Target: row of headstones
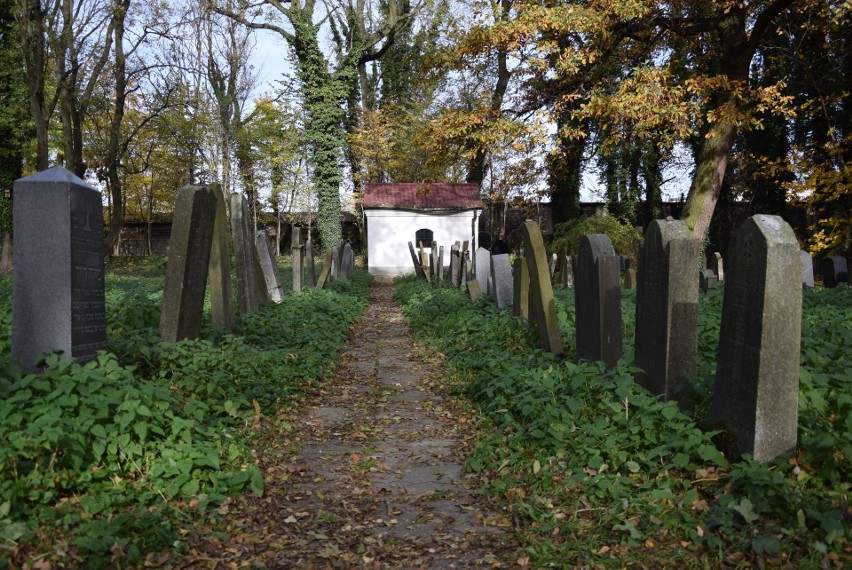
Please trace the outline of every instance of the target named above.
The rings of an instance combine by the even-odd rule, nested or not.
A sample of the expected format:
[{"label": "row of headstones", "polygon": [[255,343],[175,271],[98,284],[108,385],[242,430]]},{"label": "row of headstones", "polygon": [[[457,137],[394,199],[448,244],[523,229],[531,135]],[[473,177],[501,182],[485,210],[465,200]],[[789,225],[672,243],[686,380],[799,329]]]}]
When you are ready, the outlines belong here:
[{"label": "row of headstones", "polygon": [[[800,350],[802,256],[791,228],[778,216],[757,215],[746,221],[735,235],[727,269],[712,416],[735,436],[740,450],[766,462],[796,446],[799,356]],[[686,403],[690,377],[696,373],[699,281],[694,277],[700,256],[700,245],[682,221],[655,220],[648,228],[641,248],[636,279],[635,365],[642,370],[635,379],[645,388],[667,400]],[[605,234],[583,236],[572,272],[572,258],[565,258],[561,270],[575,278],[576,358],[615,366],[622,354],[621,292],[623,263]],[[541,348],[560,356],[565,352],[556,314],[551,277],[551,269],[538,225],[528,221],[524,227],[524,255],[515,259],[514,276],[508,266],[508,256],[490,256],[490,272],[486,255],[476,251],[476,275],[488,275],[487,289],[499,306],[511,306],[515,315],[528,320],[538,330]],[[482,281],[478,279],[468,283],[472,299],[479,297]],[[511,291],[511,302],[506,301],[506,291]]]},{"label": "row of headstones", "polygon": [[[38,371],[39,361],[46,352],[54,351],[82,362],[92,359],[106,344],[105,291],[103,252],[103,209],[100,193],[64,168],[58,167],[15,181],[14,222],[14,249],[12,357],[25,372]],[[169,342],[199,336],[205,293],[209,283],[212,323],[230,330],[234,327],[227,215],[223,193],[218,185],[184,187],[177,193],[161,311],[160,336]],[[231,233],[236,264],[238,311],[243,315],[257,311],[262,304],[282,301],[282,291],[271,245],[264,232],[253,232],[246,198],[238,193],[230,195]],[[302,245],[300,228],[295,228],[293,242],[294,263],[293,292],[300,292],[305,285],[323,287],[330,277],[347,277],[354,268],[354,255],[348,242],[329,252],[320,277],[316,280],[310,240]]]}]

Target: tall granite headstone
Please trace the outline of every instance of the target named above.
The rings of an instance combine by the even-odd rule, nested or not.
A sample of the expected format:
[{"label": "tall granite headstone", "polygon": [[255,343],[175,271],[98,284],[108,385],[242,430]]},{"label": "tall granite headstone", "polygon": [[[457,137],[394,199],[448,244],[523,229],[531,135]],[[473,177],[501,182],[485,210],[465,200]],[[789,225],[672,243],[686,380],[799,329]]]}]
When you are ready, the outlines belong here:
[{"label": "tall granite headstone", "polygon": [[575,308],[577,357],[581,359],[604,362],[607,367],[615,367],[622,353],[620,263],[620,258],[616,255],[608,236],[601,234],[592,234],[581,237],[575,272]]},{"label": "tall granite headstone", "polygon": [[824,287],[829,288],[836,288],[839,283],[849,283],[848,266],[846,258],[841,256],[830,256],[832,257],[823,258],[821,264],[823,283]]},{"label": "tall granite headstone", "polygon": [[536,222],[528,220],[524,223],[523,232],[524,253],[530,277],[530,317],[534,314],[539,337],[539,343],[541,348],[554,354],[560,355],[564,354],[564,346],[558,324],[552,285],[550,277],[546,252],[540,228]]},{"label": "tall granite headstone", "polygon": [[245,196],[239,193],[232,193],[230,197],[231,209],[231,227],[236,267],[238,301],[240,314],[245,315],[256,311],[263,304],[267,303],[269,299],[258,256],[247,203]]},{"label": "tall granite headstone", "polygon": [[802,277],[802,281],[803,287],[808,287],[813,288],[815,285],[813,263],[812,256],[806,250],[801,250],[800,253],[803,268]]},{"label": "tall granite headstone", "polygon": [[494,290],[494,299],[497,306],[500,309],[512,306],[514,295],[514,282],[509,254],[502,254],[491,256],[491,269],[492,283]]},{"label": "tall granite headstone", "polygon": [[712,416],[735,436],[740,452],[749,453],[758,461],[770,461],[777,456],[795,448],[797,437],[797,416],[802,307],[801,274],[801,258],[796,237],[788,224],[779,216],[757,215],[746,220],[735,233],[730,249],[721,321]]},{"label": "tall granite headstone", "polygon": [[224,195],[219,184],[211,184],[206,187],[212,192],[216,202],[215,219],[213,227],[213,235],[210,253],[208,276],[208,287],[210,295],[211,309],[211,320],[214,325],[230,330],[234,328],[233,291],[232,287],[230,261],[231,257],[228,230],[227,212],[225,206]]},{"label": "tall granite headstone", "polygon": [[198,338],[201,327],[205,294],[216,213],[216,198],[208,188],[201,186],[186,186],[177,192],[162,301],[159,331],[162,339],[168,342]]},{"label": "tall granite headstone", "polygon": [[687,394],[686,378],[695,373],[697,354],[698,285],[693,273],[699,261],[700,242],[691,238],[691,232],[683,221],[653,220],[646,229],[639,260],[636,305],[635,348],[635,365],[643,371],[636,374],[636,381],[654,394],[661,395],[664,400],[676,399],[685,402]]},{"label": "tall granite headstone", "polygon": [[18,180],[14,184],[13,221],[13,259],[12,359],[26,372],[36,372],[38,360],[47,351],[61,351],[63,357],[85,362],[94,358],[98,350],[106,347],[103,247],[103,212],[100,192],[62,167],[56,167]]},{"label": "tall granite headstone", "polygon": [[525,322],[529,320],[530,289],[530,277],[525,258],[519,255],[515,260],[513,271],[513,276],[514,284],[513,289],[514,297],[512,307],[513,316],[522,318]]}]

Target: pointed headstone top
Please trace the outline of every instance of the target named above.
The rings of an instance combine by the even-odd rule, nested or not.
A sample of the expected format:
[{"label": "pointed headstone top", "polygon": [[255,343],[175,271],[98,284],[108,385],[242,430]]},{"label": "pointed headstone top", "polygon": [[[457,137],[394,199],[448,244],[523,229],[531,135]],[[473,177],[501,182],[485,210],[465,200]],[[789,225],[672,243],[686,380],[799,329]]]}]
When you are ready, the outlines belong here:
[{"label": "pointed headstone top", "polygon": [[74,184],[95,190],[86,182],[67,169],[61,166],[57,166],[17,180],[15,184],[24,183],[67,183]]}]

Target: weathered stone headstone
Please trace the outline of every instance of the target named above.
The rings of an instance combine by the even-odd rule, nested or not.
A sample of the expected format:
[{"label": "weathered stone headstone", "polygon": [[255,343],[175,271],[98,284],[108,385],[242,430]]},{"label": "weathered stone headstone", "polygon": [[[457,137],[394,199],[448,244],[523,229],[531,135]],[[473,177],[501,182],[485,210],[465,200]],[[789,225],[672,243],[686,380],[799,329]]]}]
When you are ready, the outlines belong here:
[{"label": "weathered stone headstone", "polygon": [[412,242],[408,241],[408,245],[414,268],[417,277],[421,278],[425,277],[421,266],[416,252]]},{"label": "weathered stone headstone", "polygon": [[663,396],[664,400],[686,401],[686,379],[695,373],[697,353],[698,285],[693,276],[700,256],[700,242],[691,238],[691,232],[683,221],[653,220],[647,228],[639,259],[638,284],[636,300],[635,365],[643,371],[636,374],[636,381],[654,394]]},{"label": "weathered stone headstone", "polygon": [[437,272],[437,282],[439,285],[443,282],[444,276],[444,247],[440,246],[438,255],[437,268],[436,266]]},{"label": "weathered stone headstone", "polygon": [[513,316],[521,318],[527,322],[529,319],[529,311],[530,297],[529,293],[530,285],[530,277],[525,258],[519,255],[515,260],[513,268],[513,278],[514,282],[513,289],[514,297],[512,307]]},{"label": "weathered stone headstone", "polygon": [[186,186],[178,191],[175,204],[162,304],[159,330],[161,338],[169,342],[196,338],[200,333],[216,211],[216,198],[208,188],[201,186]]},{"label": "weathered stone headstone", "polygon": [[712,252],[707,255],[707,263],[706,267],[714,272],[719,283],[723,283],[725,279],[724,272],[724,263],[720,252]]},{"label": "weathered stone headstone", "polygon": [[530,277],[530,317],[534,314],[541,348],[549,352],[559,355],[564,354],[564,347],[558,323],[553,292],[547,261],[546,251],[540,229],[536,222],[527,220],[524,225],[523,237],[524,253]]},{"label": "weathered stone headstone", "polygon": [[848,283],[849,281],[847,261],[845,257],[839,256],[833,256],[831,257],[823,258],[821,264],[823,283],[824,287],[829,288],[836,288],[839,283]]},{"label": "weathered stone headstone", "polygon": [[316,287],[317,281],[315,264],[311,240],[309,238],[305,244],[306,270],[306,278],[305,282],[306,286],[311,288]]},{"label": "weathered stone headstone", "polygon": [[436,241],[432,241],[430,251],[430,272],[432,276],[432,283],[437,286],[439,283],[437,262],[438,258],[438,246]]},{"label": "weathered stone headstone", "polygon": [[292,280],[292,290],[294,294],[300,293],[304,287],[305,283],[304,258],[305,250],[305,246],[291,240]]},{"label": "weathered stone headstone", "polygon": [[802,281],[803,287],[814,287],[815,285],[813,265],[813,260],[810,254],[804,250],[800,250],[800,255],[802,263]]},{"label": "weathered stone headstone", "polygon": [[331,248],[331,261],[329,279],[335,279],[339,278],[340,274],[340,251],[336,248]]},{"label": "weathered stone headstone", "polygon": [[431,264],[429,252],[428,252],[422,248],[420,249],[421,263],[421,267],[424,268],[424,276],[427,282],[431,283],[432,278],[431,275]]},{"label": "weathered stone headstone", "polygon": [[469,270],[470,264],[469,252],[463,251],[461,254],[460,268],[459,283],[458,287],[462,288],[465,284],[470,278]]},{"label": "weathered stone headstone", "polygon": [[567,255],[567,253],[561,253],[561,267],[560,271],[561,283],[565,288],[574,288],[574,271],[572,257]]},{"label": "weathered stone headstone", "polygon": [[207,186],[212,193],[216,202],[216,206],[208,274],[208,287],[210,295],[211,309],[211,320],[214,325],[231,330],[234,326],[233,292],[231,283],[230,254],[228,231],[227,215],[223,193],[219,184],[212,184]]},{"label": "weathered stone headstone", "polygon": [[350,243],[344,243],[340,261],[341,267],[340,277],[348,277],[354,270],[354,252]]},{"label": "weathered stone headstone", "polygon": [[629,256],[625,256],[619,255],[619,261],[620,271],[622,272],[626,271],[631,268],[631,260]]},{"label": "weathered stone headstone", "polygon": [[331,269],[333,261],[333,249],[326,250],[325,260],[321,269],[319,275],[317,282],[317,288],[323,289],[329,280],[331,275]]},{"label": "weathered stone headstone", "polygon": [[46,351],[60,351],[65,358],[72,358],[80,362],[91,360],[106,344],[103,248],[103,212],[100,192],[62,167],[56,167],[18,180],[14,184],[13,221],[13,258],[12,358],[26,372],[36,372],[38,360]]},{"label": "weathered stone headstone", "polygon": [[230,197],[231,211],[231,227],[236,267],[238,301],[240,313],[244,315],[257,311],[260,305],[267,303],[269,299],[264,277],[260,266],[260,262],[251,225],[251,221],[245,196],[239,193],[232,193]]},{"label": "weathered stone headstone", "polygon": [[[488,283],[488,279],[491,275],[491,255],[489,250],[479,247],[474,253],[474,275],[480,283],[480,286],[484,285],[487,287]],[[486,289],[487,294],[491,296],[493,292],[489,289]]]},{"label": "weathered stone headstone", "polygon": [[717,287],[717,276],[711,269],[702,269],[699,273],[699,287],[701,292],[705,294],[711,290],[715,290]]},{"label": "weathered stone headstone", "polygon": [[466,282],[467,288],[472,302],[477,303],[478,299],[482,297],[483,293],[479,282],[477,279],[473,279]]},{"label": "weathered stone headstone", "polygon": [[514,295],[514,282],[509,254],[501,254],[499,255],[491,256],[491,272],[494,291],[494,297],[496,305],[500,309],[512,306]]},{"label": "weathered stone headstone", "polygon": [[581,359],[604,362],[607,367],[615,367],[622,353],[621,313],[620,258],[616,255],[608,236],[602,234],[592,234],[581,237],[575,273],[575,308],[577,357]]},{"label": "weathered stone headstone", "polygon": [[462,268],[461,248],[457,245],[453,245],[451,248],[450,271],[450,285],[458,288],[461,282]]},{"label": "weathered stone headstone", "polygon": [[622,277],[623,287],[624,289],[633,290],[637,288],[637,272],[634,268],[630,268],[623,272]]},{"label": "weathered stone headstone", "polygon": [[[255,244],[260,262],[260,266],[267,291],[268,297],[273,301],[277,303],[281,302],[283,297],[280,282],[280,278],[278,269],[269,239],[264,231],[259,231],[255,233]],[[300,256],[299,263],[303,262]],[[301,270],[298,271],[301,279]]]},{"label": "weathered stone headstone", "polygon": [[720,422],[735,436],[740,452],[751,453],[757,461],[769,461],[778,455],[794,449],[796,445],[799,371],[801,344],[802,295],[800,282],[801,260],[798,243],[790,226],[778,216],[756,215],[746,220],[734,235],[728,258],[727,281],[724,294],[717,360],[713,413],[714,420]]}]

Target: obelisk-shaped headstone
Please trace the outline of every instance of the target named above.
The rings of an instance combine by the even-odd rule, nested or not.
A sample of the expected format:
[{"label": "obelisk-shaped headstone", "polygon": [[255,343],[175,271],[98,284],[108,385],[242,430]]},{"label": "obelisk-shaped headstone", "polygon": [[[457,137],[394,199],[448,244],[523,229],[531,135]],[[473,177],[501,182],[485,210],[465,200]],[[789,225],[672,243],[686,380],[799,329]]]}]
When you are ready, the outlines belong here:
[{"label": "obelisk-shaped headstone", "polygon": [[637,281],[635,343],[635,365],[643,370],[636,375],[637,382],[654,394],[660,395],[666,400],[676,399],[683,402],[686,398],[686,379],[695,373],[697,353],[698,284],[694,276],[700,253],[700,242],[691,238],[691,232],[683,221],[653,220],[646,230],[640,254]]},{"label": "obelisk-shaped headstone", "polygon": [[106,344],[103,248],[103,212],[100,192],[62,167],[57,167],[17,180],[14,184],[13,220],[13,259],[12,359],[26,372],[36,372],[38,359],[47,351],[60,350],[63,356],[83,362],[92,359]]},{"label": "obelisk-shaped headstone", "polygon": [[528,220],[524,223],[523,239],[525,256],[530,278],[531,317],[534,312],[539,336],[539,341],[541,348],[554,354],[560,355],[564,354],[564,346],[559,328],[546,252],[540,228],[536,222]]},{"label": "obelisk-shaped headstone", "polygon": [[751,453],[757,461],[770,461],[778,455],[794,449],[797,441],[797,416],[802,314],[801,261],[797,240],[790,226],[778,216],[756,215],[746,220],[736,232],[729,250],[718,350],[712,418],[724,425],[735,437],[741,452]]},{"label": "obelisk-shaped headstone", "polygon": [[257,253],[247,202],[244,195],[237,193],[232,193],[230,197],[231,209],[231,228],[236,268],[238,301],[240,314],[244,315],[254,312],[269,300]]},{"label": "obelisk-shaped headstone", "polygon": [[614,367],[622,354],[621,314],[620,258],[616,255],[608,236],[601,234],[592,234],[581,237],[575,272],[575,288],[576,342],[578,359],[604,362],[607,367]]},{"label": "obelisk-shaped headstone", "polygon": [[162,339],[169,342],[197,338],[201,328],[203,309],[216,214],[216,198],[208,188],[201,186],[187,186],[179,190],[176,198],[163,296],[159,331]]},{"label": "obelisk-shaped headstone", "polygon": [[211,248],[208,275],[208,288],[210,293],[211,309],[211,320],[214,325],[230,330],[234,328],[233,292],[232,288],[230,262],[230,249],[228,231],[227,215],[223,193],[219,184],[212,184],[207,187],[213,194],[216,204],[216,209]]}]

